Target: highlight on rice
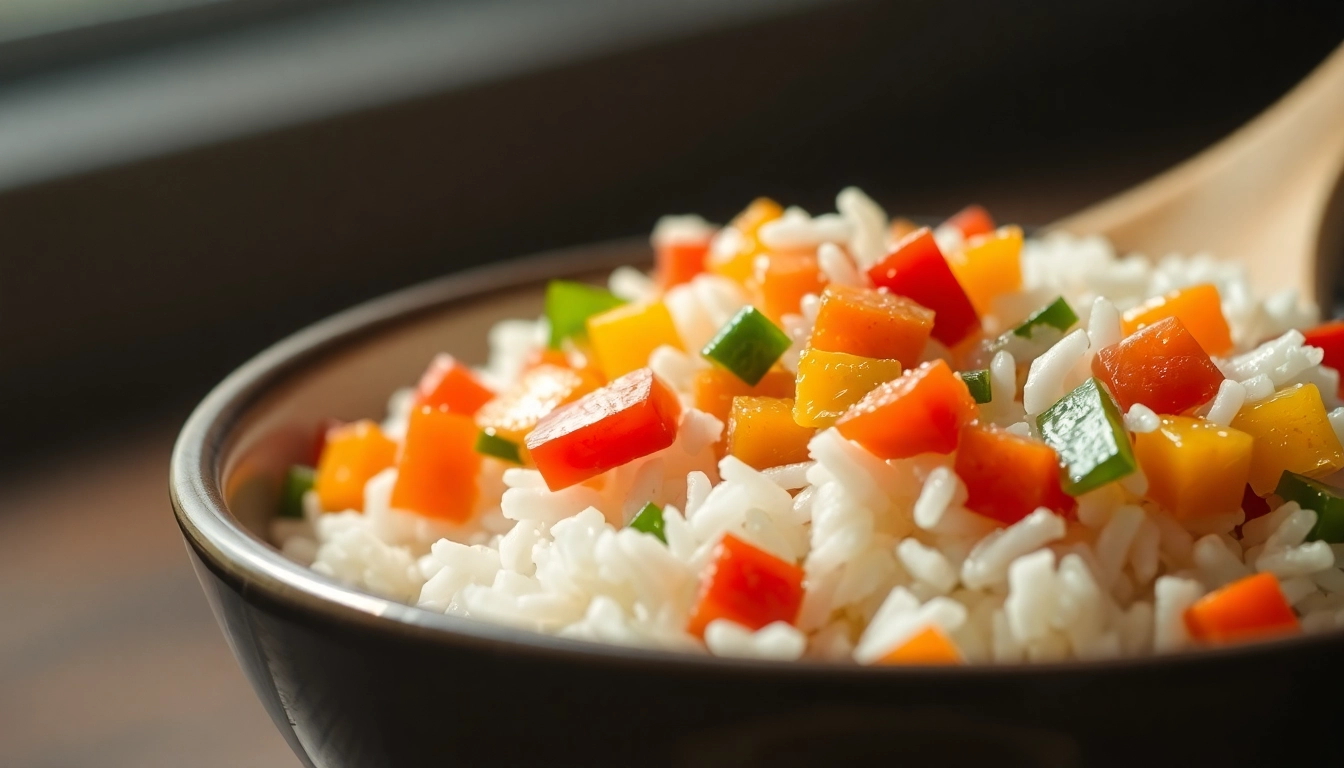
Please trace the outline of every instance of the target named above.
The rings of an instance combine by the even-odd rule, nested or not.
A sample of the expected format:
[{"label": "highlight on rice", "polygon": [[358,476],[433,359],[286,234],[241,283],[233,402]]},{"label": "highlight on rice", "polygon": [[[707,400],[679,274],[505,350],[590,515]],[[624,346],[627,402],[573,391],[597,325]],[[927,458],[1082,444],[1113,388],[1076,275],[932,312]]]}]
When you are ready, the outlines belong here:
[{"label": "highlight on rice", "polygon": [[1319,323],[1318,309],[1292,293],[1256,297],[1239,266],[1204,256],[1120,255],[1104,239],[1056,233],[1031,239],[974,205],[933,229],[891,217],[859,189],[847,187],[836,197],[836,212],[814,216],[761,197],[723,227],[693,215],[664,217],[652,231],[655,269],[617,268],[605,287],[561,280],[549,283],[542,316],[498,323],[485,365],[471,368],[444,350],[416,384],[391,394],[387,412],[351,423],[322,425],[310,464],[291,468],[271,535],[284,554],[339,582],[432,611],[589,641],[780,661],[807,659],[877,665],[1020,663],[1148,655],[1331,630],[1344,624],[1344,492],[1334,484],[1344,466],[1339,368],[1344,364],[1344,322]]}]

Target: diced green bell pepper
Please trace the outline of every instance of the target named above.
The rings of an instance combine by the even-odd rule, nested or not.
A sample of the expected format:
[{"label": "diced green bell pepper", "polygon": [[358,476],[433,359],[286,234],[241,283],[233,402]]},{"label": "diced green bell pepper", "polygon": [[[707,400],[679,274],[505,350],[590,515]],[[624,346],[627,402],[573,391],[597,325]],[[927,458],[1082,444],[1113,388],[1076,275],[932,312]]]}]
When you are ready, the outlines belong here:
[{"label": "diced green bell pepper", "polygon": [[1133,473],[1138,466],[1119,409],[1096,378],[1090,378],[1057,402],[1036,419],[1042,439],[1056,451],[1062,464],[1062,486],[1066,493],[1077,496]]},{"label": "diced green bell pepper", "polygon": [[281,506],[279,516],[283,518],[300,519],[304,518],[303,499],[306,493],[313,488],[316,473],[313,468],[300,465],[294,465],[289,468],[285,476],[283,483]]},{"label": "diced green bell pepper", "polygon": [[552,280],[547,287],[545,302],[545,314],[550,326],[549,347],[558,350],[564,340],[571,337],[584,338],[586,334],[586,322],[588,318],[627,303],[603,288],[572,281]]},{"label": "diced green bell pepper", "polygon": [[1032,314],[1012,330],[1012,334],[1028,339],[1032,338],[1035,328],[1042,326],[1052,327],[1063,333],[1068,331],[1078,320],[1077,315],[1062,296],[1056,299],[1046,306]]},{"label": "diced green bell pepper", "polygon": [[976,403],[983,404],[991,402],[992,394],[990,379],[990,373],[987,368],[973,371],[963,371],[958,374],[966,385],[972,397]]},{"label": "diced green bell pepper", "polygon": [[1321,540],[1331,544],[1344,543],[1344,500],[1340,490],[1296,473],[1284,471],[1274,493],[1286,501],[1295,501],[1304,509],[1309,509],[1317,512],[1317,522],[1307,536],[1308,541]]},{"label": "diced green bell pepper", "polygon": [[643,507],[629,523],[629,527],[654,536],[666,544],[666,537],[664,531],[664,520],[662,508],[650,502]]},{"label": "diced green bell pepper", "polygon": [[516,464],[522,464],[520,452],[517,444],[495,434],[493,429],[485,429],[480,431],[474,444],[474,450],[480,454],[496,458]]},{"label": "diced green bell pepper", "polygon": [[747,305],[729,320],[702,350],[702,355],[735,375],[745,383],[755,386],[763,377],[791,344],[789,337],[754,306]]}]

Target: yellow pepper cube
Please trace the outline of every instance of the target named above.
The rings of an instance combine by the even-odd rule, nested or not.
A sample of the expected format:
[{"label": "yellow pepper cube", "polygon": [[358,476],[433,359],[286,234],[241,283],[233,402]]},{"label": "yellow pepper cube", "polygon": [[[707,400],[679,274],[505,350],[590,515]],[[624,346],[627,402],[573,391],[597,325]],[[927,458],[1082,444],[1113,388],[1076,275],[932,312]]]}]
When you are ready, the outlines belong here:
[{"label": "yellow pepper cube", "polygon": [[324,510],[334,512],[352,509],[362,511],[364,500],[364,486],[370,478],[395,464],[397,443],[385,436],[377,424],[370,420],[361,420],[336,428],[329,434],[318,463],[314,486]]},{"label": "yellow pepper cube", "polygon": [[948,254],[949,265],[955,277],[980,315],[992,314],[994,297],[1020,290],[1022,283],[1020,255],[1023,243],[1023,232],[1018,226],[1005,226],[992,233],[973,238],[964,249]]},{"label": "yellow pepper cube", "polygon": [[814,428],[830,427],[841,415],[873,389],[900,376],[902,372],[901,363],[896,360],[865,357],[842,352],[832,352],[809,347],[803,350],[800,358],[795,388],[793,418],[797,425]]},{"label": "yellow pepper cube", "polygon": [[1251,472],[1254,438],[1244,432],[1191,417],[1173,416],[1163,418],[1159,430],[1136,434],[1135,453],[1148,481],[1147,497],[1161,505],[1180,520],[1231,513],[1240,508],[1244,489]]},{"label": "yellow pepper cube", "polygon": [[1249,483],[1256,494],[1263,496],[1275,489],[1283,472],[1288,471],[1314,478],[1328,475],[1344,467],[1344,451],[1330,423],[1318,389],[1314,384],[1299,384],[1284,389],[1263,400],[1243,406],[1231,426],[1252,436],[1254,442]]},{"label": "yellow pepper cube", "polygon": [[753,397],[735,397],[728,425],[728,453],[759,470],[805,461],[809,459],[807,445],[816,430],[798,425],[793,421],[793,400],[785,398]]},{"label": "yellow pepper cube", "polygon": [[709,272],[723,276],[745,285],[751,278],[754,271],[755,257],[765,251],[759,241],[758,234],[762,225],[782,217],[783,209],[776,201],[763,197],[755,200],[728,225],[741,236],[740,246],[735,252],[728,254],[712,254],[706,266]]},{"label": "yellow pepper cube", "polygon": [[625,305],[591,317],[587,321],[589,340],[600,367],[608,382],[647,365],[650,354],[659,346],[666,345],[679,349],[684,349],[669,312],[663,301]]}]

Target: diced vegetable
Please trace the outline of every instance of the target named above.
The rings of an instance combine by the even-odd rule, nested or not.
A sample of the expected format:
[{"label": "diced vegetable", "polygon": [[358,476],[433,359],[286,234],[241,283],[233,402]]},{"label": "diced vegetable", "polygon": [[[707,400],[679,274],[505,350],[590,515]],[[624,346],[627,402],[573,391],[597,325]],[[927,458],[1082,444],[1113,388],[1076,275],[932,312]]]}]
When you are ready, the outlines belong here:
[{"label": "diced vegetable", "polygon": [[331,418],[326,418],[320,423],[313,436],[313,443],[310,455],[311,464],[315,467],[319,463],[328,440],[329,434],[344,425],[341,421]]},{"label": "diced vegetable", "polygon": [[1127,412],[1134,404],[1141,403],[1159,414],[1178,414],[1213,399],[1225,377],[1176,316],[1161,319],[1130,335],[1118,343],[1099,350],[1092,360],[1092,372],[1103,381],[1121,409]]},{"label": "diced vegetable", "polygon": [[549,347],[559,349],[563,341],[570,338],[585,339],[587,331],[587,319],[627,303],[603,288],[566,280],[553,280],[548,284],[545,300],[545,314],[550,327]]},{"label": "diced vegetable", "polygon": [[804,595],[802,569],[746,542],[731,534],[725,533],[703,575],[697,600],[686,629],[692,635],[702,637],[706,627],[715,619],[727,619],[754,631],[776,621],[794,622]]},{"label": "diced vegetable", "polygon": [[895,217],[890,224],[888,234],[888,239],[889,243],[894,244],[903,239],[911,233],[919,229],[919,225],[903,217]]},{"label": "diced vegetable", "polygon": [[1257,573],[1234,582],[1201,598],[1185,611],[1184,618],[1187,629],[1193,638],[1208,644],[1221,645],[1299,633],[1300,624],[1291,606],[1285,597],[1276,577],[1269,573]]},{"label": "diced vegetable", "polygon": [[499,436],[495,432],[493,428],[479,430],[474,446],[474,450],[481,455],[495,458],[515,464],[523,463],[518,443]]},{"label": "diced vegetable", "polygon": [[878,385],[897,378],[903,372],[900,361],[868,358],[841,352],[831,352],[808,347],[801,352],[795,388],[794,421],[801,426],[820,428],[828,427],[866,394]]},{"label": "diced vegetable", "polygon": [[954,468],[956,474],[966,485],[968,496],[965,506],[974,512],[1007,524],[1015,523],[1040,507],[1046,507],[1062,514],[1070,514],[1077,504],[1061,490],[1059,457],[1054,449],[1037,440],[1018,436],[996,426],[973,423],[964,427],[961,433]]},{"label": "diced vegetable", "polygon": [[1230,330],[1221,308],[1221,301],[1216,287],[1211,284],[1201,284],[1169,292],[1150,300],[1125,312],[1122,317],[1122,330],[1127,335],[1133,333],[1166,317],[1177,317],[1206,353],[1217,356],[1225,354],[1232,349]]},{"label": "diced vegetable", "polygon": [[1314,384],[1299,384],[1284,389],[1265,399],[1244,405],[1230,425],[1252,436],[1254,443],[1249,483],[1256,493],[1262,496],[1274,490],[1285,470],[1313,478],[1323,477],[1344,467],[1344,451],[1331,426],[1318,389]]},{"label": "diced vegetable", "polygon": [[598,364],[607,380],[612,380],[648,364],[650,354],[658,347],[664,345],[683,350],[682,343],[666,305],[661,300],[644,304],[632,304],[619,307],[589,318],[587,322],[588,336]]},{"label": "diced vegetable", "polygon": [[1265,499],[1256,494],[1254,490],[1247,484],[1244,489],[1242,500],[1242,509],[1245,515],[1245,522],[1267,514],[1271,511],[1268,504]]},{"label": "diced vegetable", "polygon": [[[1344,320],[1335,320],[1304,332],[1306,344],[1322,349],[1324,353],[1322,365],[1331,368],[1344,374]],[[1344,399],[1344,377],[1342,375],[1337,395]]]},{"label": "diced vegetable", "polygon": [[813,348],[835,352],[843,352],[863,357],[898,360],[907,365],[920,360],[934,323],[934,312],[907,298],[890,293],[831,284],[823,291],[810,343]]},{"label": "diced vegetable", "polygon": [[545,416],[526,437],[526,446],[534,463],[551,490],[558,490],[584,481],[610,469],[667,447],[675,441],[680,415],[680,405],[676,394],[648,368],[640,368]]},{"label": "diced vegetable", "polygon": [[454,412],[472,416],[483,405],[494,397],[494,393],[480,381],[472,371],[449,354],[438,354],[418,382],[414,406],[445,407]]},{"label": "diced vegetable", "polygon": [[692,390],[694,407],[719,419],[726,429],[733,406],[733,399],[740,396],[789,398],[794,392],[795,377],[787,371],[779,368],[769,370],[755,386],[749,385],[733,374],[717,367],[697,371],[693,381]]},{"label": "diced vegetable", "polygon": [[975,236],[994,232],[995,224],[989,213],[982,206],[971,204],[948,219],[945,224],[953,226],[960,230],[964,238],[968,239]]},{"label": "diced vegetable", "polygon": [[958,375],[966,385],[974,401],[978,404],[990,403],[992,399],[992,391],[990,377],[990,373],[988,369],[958,372]]},{"label": "diced vegetable", "polygon": [[337,428],[328,433],[326,445],[318,465],[314,485],[324,510],[335,512],[349,509],[363,511],[364,485],[373,476],[394,464],[398,445],[383,434],[378,424],[370,420],[361,420]]},{"label": "diced vegetable", "polygon": [[980,321],[972,304],[938,247],[930,230],[926,227],[914,232],[898,243],[889,255],[868,270],[868,275],[876,286],[890,290],[894,294],[904,296],[935,312],[932,336],[950,348],[980,328]]},{"label": "diced vegetable", "polygon": [[523,372],[517,382],[481,408],[476,415],[476,423],[483,429],[492,430],[494,435],[519,444],[542,418],[564,404],[574,401],[599,387],[597,381],[569,368],[543,363]]},{"label": "diced vegetable", "polygon": [[782,216],[783,210],[781,206],[771,199],[762,197],[755,200],[730,223],[730,227],[741,235],[741,246],[735,253],[722,257],[711,254],[706,266],[709,271],[723,276],[744,284],[750,280],[754,269],[755,257],[764,252],[758,238],[761,226]]},{"label": "diced vegetable", "polygon": [[313,488],[316,475],[316,471],[310,467],[299,465],[295,465],[290,467],[286,473],[283,483],[281,506],[279,516],[283,518],[300,519],[304,518],[303,505],[303,499],[306,493]]},{"label": "diced vegetable", "polygon": [[570,356],[565,351],[548,347],[542,347],[530,351],[526,357],[522,368],[528,370],[543,365],[552,365],[564,368],[571,367]]},{"label": "diced vegetable", "polygon": [[629,523],[630,528],[655,536],[666,545],[667,542],[664,527],[663,509],[650,501],[643,507]]},{"label": "diced vegetable", "polygon": [[397,468],[397,478],[391,494],[391,506],[427,517],[462,522],[472,517],[478,496],[477,477],[482,457],[474,449],[478,431],[472,418],[446,409],[423,406],[412,411]]},{"label": "diced vegetable", "polygon": [[1091,378],[1066,395],[1037,418],[1037,424],[1044,441],[1059,454],[1063,467],[1062,485],[1066,493],[1077,496],[1133,473],[1137,464],[1117,406],[1096,378]]},{"label": "diced vegetable", "polygon": [[1044,327],[1051,327],[1063,332],[1068,332],[1078,321],[1077,315],[1062,296],[1057,298],[1047,305],[1033,313],[1011,331],[1014,335],[1028,339],[1032,339],[1037,328]]},{"label": "diced vegetable", "polygon": [[1317,522],[1307,536],[1308,541],[1322,540],[1332,544],[1344,542],[1344,497],[1338,489],[1296,473],[1284,471],[1274,493],[1286,502],[1295,501],[1304,509],[1309,509],[1317,512]]},{"label": "diced vegetable", "polygon": [[752,305],[747,305],[731,318],[706,345],[701,352],[703,356],[736,376],[749,385],[756,386],[792,343],[788,336]]},{"label": "diced vegetable", "polygon": [[1147,498],[1159,503],[1179,520],[1232,513],[1241,507],[1244,489],[1250,473],[1254,440],[1251,436],[1238,430],[1185,416],[1166,416],[1158,430],[1135,435],[1134,451],[1148,481]]},{"label": "diced vegetable", "polygon": [[958,665],[966,662],[955,645],[936,625],[929,625],[879,659],[876,663],[882,665]]},{"label": "diced vegetable", "polygon": [[704,271],[709,248],[709,240],[701,242],[679,242],[659,244],[655,249],[655,277],[658,285],[664,289],[688,282]]},{"label": "diced vegetable", "polygon": [[765,259],[758,259],[754,276],[759,299],[756,303],[772,321],[779,323],[785,314],[799,314],[802,298],[808,294],[820,295],[825,284],[825,279],[820,270],[817,258],[809,254],[776,253]]},{"label": "diced vegetable", "polygon": [[797,425],[793,419],[794,403],[790,398],[735,397],[727,429],[728,452],[748,465],[760,470],[809,460],[807,443],[815,433],[814,429]]},{"label": "diced vegetable", "polygon": [[928,452],[945,454],[955,450],[962,427],[975,417],[975,404],[965,385],[941,359],[907,371],[901,377],[874,388],[836,422],[836,427],[845,438],[853,440],[883,459],[905,458]]},{"label": "diced vegetable", "polygon": [[1018,226],[1005,226],[994,232],[970,238],[966,246],[958,251],[947,254],[949,265],[958,282],[965,291],[977,313],[983,315],[991,313],[996,296],[1020,291],[1022,283],[1020,255],[1023,243],[1023,232]]}]

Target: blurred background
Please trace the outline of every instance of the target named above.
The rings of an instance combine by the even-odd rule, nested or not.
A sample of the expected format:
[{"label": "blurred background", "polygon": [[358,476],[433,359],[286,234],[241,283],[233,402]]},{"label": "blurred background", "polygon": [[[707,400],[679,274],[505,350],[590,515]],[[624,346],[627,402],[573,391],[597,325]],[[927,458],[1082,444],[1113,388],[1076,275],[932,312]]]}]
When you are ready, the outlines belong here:
[{"label": "blurred background", "polygon": [[1344,3],[1234,0],[1050,2],[890,0],[0,0],[0,579],[0,766],[295,766],[237,670],[187,566],[166,501],[167,458],[176,429],[211,384],[263,347],[335,310],[419,280],[510,256],[613,237],[646,236],[659,214],[696,212],[723,222],[758,194],[822,212],[844,185],[858,184],[895,214],[940,216],[979,201],[1001,220],[1040,225],[1161,171],[1224,135],[1270,104],[1344,39]]}]

